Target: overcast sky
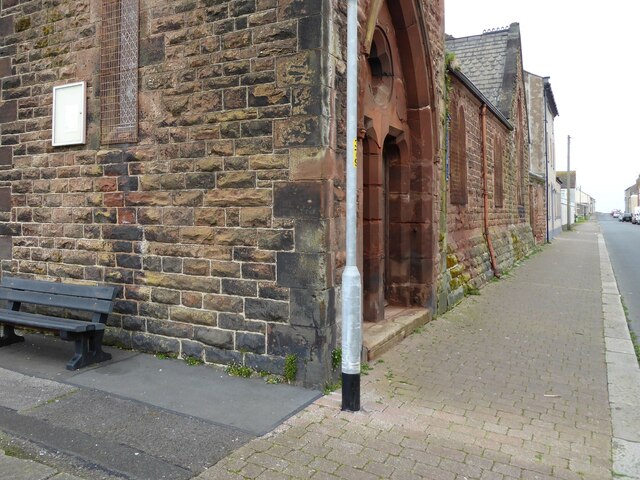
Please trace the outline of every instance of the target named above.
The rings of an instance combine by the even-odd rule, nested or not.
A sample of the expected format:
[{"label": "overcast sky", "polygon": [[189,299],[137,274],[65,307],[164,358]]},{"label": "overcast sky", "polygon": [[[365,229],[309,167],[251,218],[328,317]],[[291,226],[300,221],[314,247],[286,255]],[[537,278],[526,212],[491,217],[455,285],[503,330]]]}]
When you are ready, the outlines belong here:
[{"label": "overcast sky", "polygon": [[445,29],[448,34],[458,37],[480,34],[486,29],[505,27],[514,22],[520,23],[524,69],[539,76],[549,76],[559,113],[555,120],[557,170],[567,170],[567,135],[571,135],[571,170],[577,170],[577,183],[582,190],[595,198],[597,211],[609,211],[614,208],[624,209],[624,190],[633,184],[640,173],[640,85],[640,27],[637,3],[632,0],[610,0],[602,4],[573,0],[445,0]]}]

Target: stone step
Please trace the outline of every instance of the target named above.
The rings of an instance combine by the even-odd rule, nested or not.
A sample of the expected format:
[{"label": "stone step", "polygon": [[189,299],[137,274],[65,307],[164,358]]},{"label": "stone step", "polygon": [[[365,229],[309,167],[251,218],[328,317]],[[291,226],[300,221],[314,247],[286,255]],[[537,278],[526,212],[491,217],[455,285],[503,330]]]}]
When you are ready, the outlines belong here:
[{"label": "stone step", "polygon": [[378,358],[384,353],[397,344],[420,327],[429,322],[432,318],[432,314],[431,310],[423,308],[387,307],[385,310],[385,317],[383,321],[379,322],[363,322],[363,349],[362,358],[364,362],[369,362]]}]

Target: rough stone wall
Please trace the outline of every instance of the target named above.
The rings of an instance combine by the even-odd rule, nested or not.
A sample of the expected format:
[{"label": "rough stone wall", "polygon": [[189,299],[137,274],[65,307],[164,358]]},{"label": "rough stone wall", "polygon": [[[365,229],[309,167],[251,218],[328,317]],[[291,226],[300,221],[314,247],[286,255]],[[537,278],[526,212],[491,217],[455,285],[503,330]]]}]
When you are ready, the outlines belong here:
[{"label": "rough stone wall", "polygon": [[[443,311],[462,297],[465,288],[477,288],[493,277],[488,247],[483,233],[483,207],[482,138],[480,110],[482,104],[458,79],[452,78],[450,105],[462,105],[465,111],[466,134],[467,184],[468,199],[466,205],[447,204],[447,231],[446,235],[447,253],[446,269],[441,272],[440,289],[445,293],[440,295],[438,311]],[[528,217],[524,215],[528,208],[519,205],[516,193],[518,177],[516,146],[516,130],[511,131],[487,109],[486,151],[488,168],[487,186],[489,198],[489,230],[492,240],[499,270],[503,271],[512,268],[515,262],[525,257],[533,247],[533,239]],[[497,142],[503,146],[503,206],[496,206],[495,200],[494,163]],[[526,119],[518,128],[526,127]],[[527,180],[528,187],[528,170],[524,170]],[[528,198],[527,189],[524,196]]]},{"label": "rough stone wall", "polygon": [[545,204],[545,190],[544,181],[542,181],[536,177],[531,177],[529,195],[531,224],[533,237],[536,245],[543,245],[546,241],[547,216]]},{"label": "rough stone wall", "polygon": [[[146,351],[172,352],[218,363],[244,363],[254,368],[280,373],[286,354],[298,355],[302,383],[321,385],[330,373],[330,351],[335,347],[334,279],[328,232],[332,229],[335,159],[328,152],[334,86],[326,59],[332,35],[327,19],[330,3],[278,0],[192,1],[146,0],[140,1],[139,143],[113,146],[100,145],[99,67],[100,2],[96,0],[50,2],[5,0],[0,11],[0,67],[3,76],[0,109],[1,161],[0,188],[12,188],[11,209],[1,208],[0,236],[13,238],[12,259],[3,261],[4,272],[69,281],[110,282],[120,287],[108,335],[111,342]],[[87,144],[53,149],[50,142],[52,86],[80,80],[87,81]]]},{"label": "rough stone wall", "polygon": [[546,241],[547,217],[544,180],[547,173],[547,153],[545,145],[550,140],[544,137],[548,122],[552,126],[553,116],[549,111],[545,112],[546,107],[544,96],[544,78],[524,71],[525,89],[527,98],[528,120],[530,139],[529,148],[530,160],[529,169],[532,174],[530,178],[531,182],[530,193],[530,211],[532,228],[536,244],[542,244]]},{"label": "rough stone wall", "polygon": [[[530,171],[540,175],[545,175],[545,112],[544,89],[544,78],[525,72],[524,76],[525,80],[525,89],[527,96],[527,103],[529,127],[529,131],[531,135],[530,149]],[[547,119],[548,122],[553,119]]]}]

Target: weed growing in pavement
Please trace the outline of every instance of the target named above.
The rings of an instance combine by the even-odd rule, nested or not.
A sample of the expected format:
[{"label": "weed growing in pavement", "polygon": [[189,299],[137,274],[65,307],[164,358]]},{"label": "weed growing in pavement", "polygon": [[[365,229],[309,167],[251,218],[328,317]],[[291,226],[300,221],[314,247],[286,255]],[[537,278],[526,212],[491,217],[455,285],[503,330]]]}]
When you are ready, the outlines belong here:
[{"label": "weed growing in pavement", "polygon": [[183,359],[187,365],[192,366],[194,366],[199,365],[204,363],[201,359],[193,356],[188,356],[188,355],[183,357]]},{"label": "weed growing in pavement", "polygon": [[259,370],[257,370],[257,374],[262,378],[264,379],[265,383],[270,384],[280,384],[285,382],[285,378],[281,375],[273,374],[267,371]]},{"label": "weed growing in pavement", "polygon": [[342,350],[339,346],[332,351],[331,356],[332,367],[332,371],[336,371],[341,365],[342,357]]},{"label": "weed growing in pavement", "polygon": [[480,291],[478,288],[470,286],[465,286],[464,291],[466,296],[479,295],[480,295]]},{"label": "weed growing in pavement", "polygon": [[631,339],[634,349],[637,360],[640,366],[640,344],[638,343],[638,339],[636,334],[631,329],[630,331],[630,335]]},{"label": "weed growing in pavement", "polygon": [[361,364],[361,374],[364,375],[368,375],[370,370],[374,369],[366,362]]},{"label": "weed growing in pavement", "polygon": [[331,383],[326,383],[323,392],[324,395],[328,395],[342,387],[341,380],[342,379],[340,379],[335,382]]},{"label": "weed growing in pavement", "polygon": [[285,380],[283,376],[278,375],[270,374],[265,377],[265,382],[268,384],[279,384],[284,383]]},{"label": "weed growing in pavement", "polygon": [[248,378],[252,375],[252,370],[249,366],[241,365],[236,363],[232,363],[227,366],[226,372],[230,375],[233,376]]},{"label": "weed growing in pavement", "polygon": [[173,353],[165,353],[159,352],[154,355],[154,356],[159,359],[162,360],[171,359],[175,359],[177,358],[177,354]]},{"label": "weed growing in pavement", "polygon": [[415,334],[419,334],[423,332],[423,328],[422,327],[418,327],[414,329],[413,333]]},{"label": "weed growing in pavement", "polygon": [[617,472],[614,470],[612,470],[612,477],[615,478],[632,478],[624,474]]},{"label": "weed growing in pavement", "polygon": [[623,309],[628,326],[628,328],[638,364],[640,365],[640,345],[636,333],[632,330],[629,315],[628,308],[625,303],[622,295],[620,298]]},{"label": "weed growing in pavement", "polygon": [[297,365],[298,360],[297,356],[293,354],[290,354],[285,357],[284,373],[284,377],[288,383],[295,381],[297,375],[298,363]]},{"label": "weed growing in pavement", "polygon": [[24,459],[30,459],[29,455],[26,451],[19,447],[14,445],[9,445],[4,448],[4,454],[9,457],[19,458]]}]

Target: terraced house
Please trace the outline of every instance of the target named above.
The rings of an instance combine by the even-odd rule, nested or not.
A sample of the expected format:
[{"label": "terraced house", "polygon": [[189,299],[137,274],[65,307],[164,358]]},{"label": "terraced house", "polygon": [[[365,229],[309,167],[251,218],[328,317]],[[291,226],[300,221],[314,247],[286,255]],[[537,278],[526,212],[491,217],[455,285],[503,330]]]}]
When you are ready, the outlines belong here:
[{"label": "terraced house", "polygon": [[[0,248],[3,272],[66,282],[106,282],[120,287],[114,314],[110,318],[106,341],[145,351],[175,353],[219,364],[242,363],[260,371],[282,372],[285,356],[295,354],[299,365],[298,382],[319,386],[332,377],[331,355],[339,341],[340,278],[344,263],[345,99],[346,12],[344,2],[328,0],[0,0],[0,71],[2,78],[0,109]],[[441,0],[373,0],[360,2],[359,69],[359,260],[363,278],[365,327],[392,324],[394,316],[414,315],[422,322],[454,302],[466,285],[478,286],[490,276],[489,249],[482,233],[479,183],[486,174],[479,166],[480,105],[488,105],[489,173],[502,159],[502,205],[489,213],[498,267],[510,266],[531,245],[531,230],[527,223],[525,157],[518,156],[525,141],[526,106],[520,104],[521,73],[511,103],[499,111],[463,80],[448,100],[445,79],[444,7]],[[464,150],[447,149],[447,138]],[[495,172],[488,190],[498,188]]]}]

